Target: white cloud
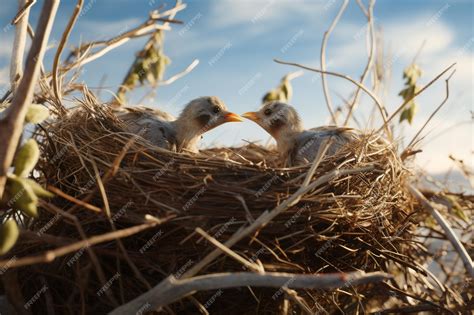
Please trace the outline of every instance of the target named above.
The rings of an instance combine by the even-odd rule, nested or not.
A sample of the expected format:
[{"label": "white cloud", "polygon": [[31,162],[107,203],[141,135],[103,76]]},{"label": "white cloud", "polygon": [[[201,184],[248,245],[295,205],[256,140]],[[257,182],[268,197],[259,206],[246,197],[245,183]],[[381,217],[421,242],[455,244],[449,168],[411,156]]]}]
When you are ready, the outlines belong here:
[{"label": "white cloud", "polygon": [[[315,12],[319,12],[326,11],[324,3],[313,1],[292,1],[286,0],[282,1],[270,0],[251,1],[247,0],[238,1],[222,0],[211,6],[212,25],[216,27],[226,27],[241,24],[253,24],[257,26],[266,22],[276,22],[280,19],[286,19],[289,17],[299,17],[303,16],[310,17],[314,17]],[[328,6],[328,9],[332,6]]]},{"label": "white cloud", "polygon": [[383,34],[384,40],[391,48],[395,55],[411,60],[424,42],[426,41],[421,53],[420,60],[427,56],[442,52],[450,47],[454,37],[454,33],[446,24],[441,21],[437,21],[432,24],[428,23],[431,17],[427,16],[412,17],[410,20],[399,20],[389,23],[383,25]]}]

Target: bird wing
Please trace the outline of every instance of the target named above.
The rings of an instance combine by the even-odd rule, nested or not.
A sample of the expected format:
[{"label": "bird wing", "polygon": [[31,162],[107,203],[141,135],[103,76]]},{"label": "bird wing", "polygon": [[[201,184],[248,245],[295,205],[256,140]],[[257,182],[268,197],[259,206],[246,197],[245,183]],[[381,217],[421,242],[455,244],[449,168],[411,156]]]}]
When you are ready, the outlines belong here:
[{"label": "bird wing", "polygon": [[319,149],[325,140],[332,138],[332,143],[326,152],[326,155],[333,155],[343,146],[356,138],[356,134],[353,128],[344,128],[328,126],[323,127],[313,128],[312,129],[304,131],[296,137],[292,152],[290,152],[290,163],[293,165],[307,164],[313,161]]},{"label": "bird wing", "polygon": [[127,131],[136,134],[149,141],[156,146],[170,150],[176,150],[176,132],[171,123],[175,118],[171,115],[163,111],[142,107],[125,107],[115,112],[116,116],[125,123]]},{"label": "bird wing", "polygon": [[172,115],[164,111],[163,111],[142,106],[136,106],[134,107],[123,107],[122,111],[130,113],[135,113],[136,115],[149,116],[155,117],[165,121],[174,121],[176,118]]}]

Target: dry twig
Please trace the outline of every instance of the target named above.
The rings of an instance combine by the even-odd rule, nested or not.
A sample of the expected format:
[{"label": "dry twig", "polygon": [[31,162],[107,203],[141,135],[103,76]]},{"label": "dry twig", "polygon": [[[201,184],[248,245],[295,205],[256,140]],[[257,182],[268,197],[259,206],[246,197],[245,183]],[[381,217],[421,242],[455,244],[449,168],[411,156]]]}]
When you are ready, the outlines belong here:
[{"label": "dry twig", "polygon": [[344,0],[338,12],[327,31],[324,34],[322,42],[320,55],[321,77],[324,94],[329,113],[330,113],[332,122],[337,125],[337,119],[334,112],[332,102],[327,83],[325,75],[326,67],[326,48],[329,37],[332,32],[336,26],[339,20],[346,8],[350,0]]},{"label": "dry twig", "polygon": [[391,278],[389,274],[380,272],[366,273],[361,272],[311,275],[303,274],[274,273],[268,272],[263,274],[247,272],[241,272],[239,273],[225,273],[213,274],[195,277],[188,279],[177,279],[172,276],[167,278],[151,290],[131,301],[117,308],[108,314],[113,315],[118,315],[135,313],[145,305],[150,304],[149,309],[156,309],[162,307],[194,292],[200,291],[240,287],[245,286],[258,287],[319,289],[329,289],[378,282]]}]

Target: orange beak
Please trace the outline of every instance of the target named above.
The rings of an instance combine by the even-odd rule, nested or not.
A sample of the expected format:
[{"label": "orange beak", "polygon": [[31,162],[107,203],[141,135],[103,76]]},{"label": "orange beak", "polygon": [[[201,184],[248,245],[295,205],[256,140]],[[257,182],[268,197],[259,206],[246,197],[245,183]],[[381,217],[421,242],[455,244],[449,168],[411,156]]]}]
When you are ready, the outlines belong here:
[{"label": "orange beak", "polygon": [[224,118],[226,122],[242,122],[243,120],[240,115],[230,112],[224,114]]},{"label": "orange beak", "polygon": [[257,112],[247,112],[243,114],[242,113],[242,117],[244,117],[253,121],[255,121],[255,122],[260,120],[259,115],[258,117]]}]

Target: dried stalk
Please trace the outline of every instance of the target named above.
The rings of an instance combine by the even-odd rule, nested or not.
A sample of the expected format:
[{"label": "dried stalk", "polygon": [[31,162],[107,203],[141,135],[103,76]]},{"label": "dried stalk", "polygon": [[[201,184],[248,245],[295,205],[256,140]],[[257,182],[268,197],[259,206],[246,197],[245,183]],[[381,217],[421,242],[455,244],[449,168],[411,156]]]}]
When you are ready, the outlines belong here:
[{"label": "dried stalk", "polygon": [[328,30],[324,34],[322,42],[320,55],[321,75],[322,85],[327,107],[330,113],[332,122],[337,125],[337,119],[334,112],[332,102],[327,83],[325,75],[326,67],[326,48],[329,37],[332,32],[337,24],[339,20],[346,8],[349,2],[348,0],[344,0],[344,1],[339,10],[336,16],[332,22]]},{"label": "dried stalk", "polygon": [[348,273],[322,274],[315,275],[307,274],[297,274],[269,272],[263,274],[247,272],[241,272],[237,273],[218,273],[195,277],[188,279],[176,279],[172,276],[168,277],[150,291],[119,307],[108,314],[112,315],[133,314],[139,310],[145,305],[150,305],[148,309],[157,309],[178,300],[183,297],[198,291],[221,289],[249,286],[254,287],[290,288],[295,289],[330,289],[348,286],[354,286],[382,281],[391,278],[391,275],[380,272],[367,273],[361,272]]},{"label": "dried stalk", "polygon": [[7,172],[13,160],[14,154],[20,138],[23,129],[23,125],[28,106],[32,100],[35,86],[38,80],[40,64],[43,59],[49,37],[60,0],[46,0],[42,10],[37,29],[36,34],[29,52],[24,75],[18,87],[17,92],[14,96],[11,106],[6,111],[6,117],[0,121],[0,199],[2,198],[5,188]]}]

